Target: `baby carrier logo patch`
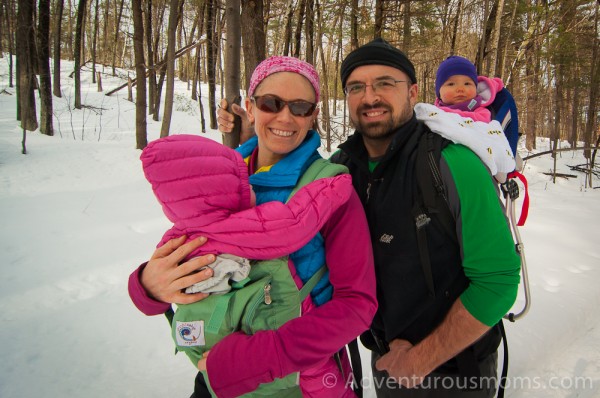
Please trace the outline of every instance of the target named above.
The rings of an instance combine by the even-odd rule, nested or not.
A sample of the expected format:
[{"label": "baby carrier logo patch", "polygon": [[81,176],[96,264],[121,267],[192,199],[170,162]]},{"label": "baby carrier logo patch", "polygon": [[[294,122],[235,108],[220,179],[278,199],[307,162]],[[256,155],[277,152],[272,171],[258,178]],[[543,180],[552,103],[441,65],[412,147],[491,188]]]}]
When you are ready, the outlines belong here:
[{"label": "baby carrier logo patch", "polygon": [[177,345],[189,347],[194,346],[201,346],[205,345],[204,328],[204,321],[200,321],[184,322],[176,321],[176,337]]}]

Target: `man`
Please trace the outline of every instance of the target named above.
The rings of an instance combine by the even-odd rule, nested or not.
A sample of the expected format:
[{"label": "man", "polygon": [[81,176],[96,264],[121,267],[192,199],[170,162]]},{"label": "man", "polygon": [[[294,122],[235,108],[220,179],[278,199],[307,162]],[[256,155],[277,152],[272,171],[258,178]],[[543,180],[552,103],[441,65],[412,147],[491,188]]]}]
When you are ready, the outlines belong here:
[{"label": "man", "polygon": [[[428,264],[424,264],[420,249],[414,210],[418,195],[416,155],[420,138],[430,130],[416,119],[413,110],[419,94],[414,66],[403,53],[383,40],[377,39],[351,52],[341,64],[341,80],[346,94],[351,122],[356,129],[332,159],[348,166],[368,219],[375,258],[379,309],[370,331],[361,336],[364,345],[372,351],[373,381],[378,397],[494,397],[496,384],[497,350],[500,340],[497,324],[514,303],[519,283],[520,262],[490,174],[477,157],[465,147],[450,144],[443,150],[439,165],[449,208],[455,223],[454,237],[447,234],[435,214],[426,227]],[[222,109],[219,113],[219,129],[230,132],[233,116]]]}]

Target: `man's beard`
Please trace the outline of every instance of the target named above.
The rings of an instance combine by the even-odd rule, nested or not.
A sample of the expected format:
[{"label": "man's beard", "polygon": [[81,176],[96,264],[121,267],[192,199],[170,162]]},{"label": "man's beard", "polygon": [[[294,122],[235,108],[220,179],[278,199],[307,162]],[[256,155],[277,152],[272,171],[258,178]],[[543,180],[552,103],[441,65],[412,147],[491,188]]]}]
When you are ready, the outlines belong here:
[{"label": "man's beard", "polygon": [[[398,109],[400,114],[393,115],[391,107],[386,104],[378,104],[377,107],[386,109],[390,116],[387,120],[369,123],[362,123],[359,118],[356,120],[351,118],[352,123],[358,132],[366,138],[374,140],[383,140],[387,139],[393,135],[397,129],[411,119],[413,114],[413,108],[408,98],[404,107]],[[375,107],[367,105],[363,105],[357,110],[357,114],[365,112]]]}]

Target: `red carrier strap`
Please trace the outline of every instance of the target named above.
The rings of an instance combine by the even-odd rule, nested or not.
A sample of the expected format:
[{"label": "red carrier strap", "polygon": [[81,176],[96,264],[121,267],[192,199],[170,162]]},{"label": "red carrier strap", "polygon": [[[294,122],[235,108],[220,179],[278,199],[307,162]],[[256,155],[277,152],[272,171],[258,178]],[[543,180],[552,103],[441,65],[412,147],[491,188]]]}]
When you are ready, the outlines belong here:
[{"label": "red carrier strap", "polygon": [[523,183],[524,187],[524,199],[521,212],[520,217],[518,221],[517,226],[523,226],[527,218],[528,214],[529,206],[529,202],[528,187],[527,180],[525,176],[516,170],[508,174],[507,178],[517,178]]}]

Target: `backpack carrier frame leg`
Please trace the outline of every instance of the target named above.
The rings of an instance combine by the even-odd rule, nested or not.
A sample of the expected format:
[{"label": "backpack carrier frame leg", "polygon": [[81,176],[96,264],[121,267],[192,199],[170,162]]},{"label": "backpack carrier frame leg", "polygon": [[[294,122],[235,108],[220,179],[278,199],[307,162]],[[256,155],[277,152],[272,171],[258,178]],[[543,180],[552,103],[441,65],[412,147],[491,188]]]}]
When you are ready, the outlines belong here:
[{"label": "backpack carrier frame leg", "polygon": [[515,248],[521,259],[521,270],[523,281],[523,287],[525,298],[525,302],[523,308],[518,313],[509,313],[503,317],[511,322],[515,321],[526,315],[530,308],[531,300],[528,275],[524,250],[524,246],[519,232],[515,212],[515,201],[519,195],[519,187],[515,180],[510,178],[504,183],[500,185],[506,202],[506,214],[508,218],[512,234],[515,241]]}]

